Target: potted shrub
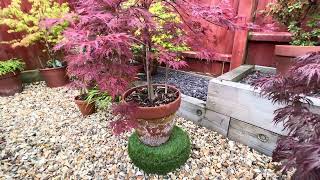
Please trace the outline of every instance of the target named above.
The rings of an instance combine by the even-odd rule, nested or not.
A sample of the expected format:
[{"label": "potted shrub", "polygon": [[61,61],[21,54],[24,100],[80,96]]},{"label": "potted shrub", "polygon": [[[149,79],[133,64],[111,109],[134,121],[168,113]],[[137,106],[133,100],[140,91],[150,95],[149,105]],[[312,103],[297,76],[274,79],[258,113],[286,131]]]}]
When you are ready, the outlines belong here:
[{"label": "potted shrub", "polygon": [[294,170],[294,174],[292,179],[299,180],[316,180],[320,179],[320,135],[319,131],[320,125],[320,112],[312,108],[311,103],[315,101],[319,101],[320,87],[320,52],[313,52],[297,58],[294,64],[286,74],[274,76],[269,78],[263,78],[255,82],[255,87],[261,89],[260,94],[276,103],[284,104],[284,107],[277,109],[275,112],[274,123],[283,123],[285,129],[288,133],[287,136],[283,136],[278,140],[276,149],[273,152],[273,161],[281,163],[283,172],[287,171]]},{"label": "potted shrub", "polygon": [[90,99],[89,98],[87,102],[88,95],[88,91],[86,92],[85,90],[81,90],[80,93],[80,95],[76,96],[74,100],[80,111],[83,116],[87,116],[92,114],[96,112],[95,102]]},{"label": "potted shrub", "polygon": [[288,31],[292,34],[292,38],[291,45],[277,45],[275,49],[277,71],[283,74],[287,72],[289,67],[293,64],[293,59],[298,56],[311,52],[320,51],[320,43],[319,39],[320,35],[320,23],[319,25],[320,17],[320,2],[315,0],[293,0],[289,1],[285,0],[279,0],[270,4],[266,14],[271,15],[275,20],[288,27]]},{"label": "potted shrub", "polygon": [[[164,33],[162,42],[170,42],[173,48],[185,43],[188,37],[182,27],[188,27],[198,39],[207,37],[199,19],[230,29],[247,29],[249,24],[237,24],[240,19],[232,9],[230,4],[225,1],[215,7],[201,5],[192,1],[126,0],[111,0],[106,3],[94,0],[89,3],[85,1],[80,1],[75,8],[77,16],[70,27],[64,31],[64,40],[56,47],[66,52],[66,59],[68,63],[68,73],[72,79],[72,84],[79,88],[89,87],[92,82],[103,92],[107,92],[114,99],[122,94],[122,102],[113,107],[113,112],[117,120],[111,123],[114,133],[118,133],[135,128],[139,134],[139,139],[144,142],[143,146],[157,146],[167,142],[175,122],[173,118],[181,103],[181,94],[179,90],[166,84],[152,84],[151,69],[153,60],[166,65],[167,69],[170,67],[175,68],[185,66],[185,62],[181,60],[179,54],[171,48],[160,44],[153,38]],[[147,85],[134,88],[126,91],[134,80],[137,73],[136,69],[129,62],[135,57],[131,48],[135,45],[141,46],[145,62]],[[164,14],[175,13],[175,17],[170,17],[170,21],[160,21],[164,18],[154,14],[149,10],[157,3],[162,3]],[[185,151],[186,153],[177,165],[183,164],[188,159],[189,151]],[[202,51],[201,55],[214,56],[214,53]],[[186,19],[182,14],[192,17],[197,20]],[[169,163],[169,160],[162,163]],[[179,21],[174,20],[178,17]]]},{"label": "potted shrub", "polygon": [[[15,33],[20,32],[24,34],[20,37],[19,35],[15,40],[1,43],[8,43],[14,48],[18,46],[22,46],[27,47],[36,43],[41,43],[43,49],[40,49],[45,53],[45,57],[38,57],[39,62],[41,65],[40,73],[46,83],[49,87],[57,87],[62,86],[68,83],[68,78],[66,75],[66,64],[61,59],[62,52],[60,54],[52,50],[54,45],[61,41],[63,37],[62,34],[63,30],[68,26],[68,21],[61,20],[69,11],[68,3],[59,3],[52,0],[43,0],[29,1],[31,8],[29,11],[22,11],[21,6],[22,0],[13,0],[9,6],[1,9],[0,12],[0,25],[4,25],[8,26],[8,33]],[[56,25],[51,26],[52,22]]]},{"label": "potted shrub", "polygon": [[[88,90],[84,89],[80,91],[80,95],[76,96],[75,98],[75,102],[83,116],[91,115],[91,114],[95,113],[97,108],[105,110],[106,109],[110,106],[112,101],[112,97],[106,92],[103,92],[98,89],[96,87]],[[117,101],[118,99],[119,98],[114,99]]]},{"label": "potted shrub", "polygon": [[20,78],[20,71],[22,71],[24,67],[24,62],[21,61],[21,59],[12,59],[8,60],[4,60],[6,61],[1,60],[0,63],[0,96],[8,96],[13,95],[22,91],[23,89],[22,82]]}]

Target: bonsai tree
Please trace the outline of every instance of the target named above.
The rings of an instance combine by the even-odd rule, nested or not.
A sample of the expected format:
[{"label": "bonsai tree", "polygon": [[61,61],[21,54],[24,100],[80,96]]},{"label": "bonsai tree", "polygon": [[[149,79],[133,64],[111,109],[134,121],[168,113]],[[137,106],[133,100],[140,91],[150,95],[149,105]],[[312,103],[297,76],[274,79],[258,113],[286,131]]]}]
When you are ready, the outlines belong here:
[{"label": "bonsai tree", "polygon": [[313,103],[309,97],[314,96],[319,96],[320,90],[320,52],[314,52],[297,58],[297,60],[293,67],[284,75],[279,75],[269,78],[263,78],[255,82],[255,87],[261,89],[261,95],[271,100],[275,103],[285,104],[284,108],[276,109],[275,113],[274,122],[277,123],[283,122],[285,130],[288,130],[288,135],[280,138],[277,143],[277,146],[273,153],[273,161],[281,162],[284,171],[295,169],[295,171],[293,179],[302,180],[306,179],[315,180],[320,179],[320,124],[320,116],[319,112],[314,112],[309,106]]},{"label": "bonsai tree", "polygon": [[[201,22],[203,21],[233,30],[239,29],[258,28],[251,24],[242,23],[241,18],[237,16],[231,7],[229,1],[223,1],[219,4],[215,6],[203,5],[192,1],[176,0],[178,1],[160,0],[110,0],[106,2],[99,0],[91,0],[87,1],[81,0],[75,5],[75,11],[78,15],[68,28],[64,31],[64,40],[56,46],[56,49],[63,49],[67,54],[66,59],[68,62],[68,72],[70,76],[75,76],[73,84],[80,88],[87,87],[90,83],[94,83],[102,91],[106,91],[114,98],[120,95],[129,87],[135,76],[136,72],[135,68],[129,65],[130,61],[133,57],[132,47],[137,45],[142,47],[142,53],[144,56],[147,75],[147,101],[152,105],[154,100],[162,95],[154,92],[150,69],[153,59],[161,63],[165,63],[167,67],[178,68],[185,65],[174,48],[186,42],[190,39],[197,39],[206,38],[204,28]],[[119,132],[134,127],[135,122],[133,116],[134,108],[127,104],[123,104],[116,107],[113,113],[118,114],[122,111],[120,120],[113,124],[114,131]],[[210,57],[215,56],[215,53],[209,52],[199,45],[200,52],[198,56],[205,57]],[[153,8],[157,9],[160,4],[162,13],[158,14]],[[188,28],[191,33],[186,33],[185,28]],[[159,43],[159,39],[163,42],[169,43]]]},{"label": "bonsai tree", "polygon": [[319,45],[320,27],[319,23],[320,19],[320,5],[318,0],[278,0],[273,2],[268,5],[268,9],[266,12],[267,15],[270,15],[276,20],[287,27],[288,27],[288,31],[292,33],[292,39],[291,44],[293,45],[306,46],[310,46]]},{"label": "bonsai tree", "polygon": [[[21,9],[22,0],[12,0],[10,6],[0,9],[0,25],[5,25],[9,28],[8,33],[22,33],[23,35],[13,40],[1,43],[11,44],[12,47],[22,46],[27,47],[33,44],[37,43],[41,43],[45,46],[43,50],[49,58],[48,65],[50,67],[58,67],[63,66],[56,56],[56,53],[52,50],[53,46],[60,42],[63,37],[62,34],[63,30],[68,26],[68,21],[60,21],[53,26],[48,27],[50,26],[46,23],[52,23],[66,16],[67,13],[69,13],[69,8],[68,3],[63,3],[59,4],[53,0],[31,0],[27,1],[31,4],[31,9],[26,12]],[[44,67],[41,60],[40,61],[41,65]]]}]

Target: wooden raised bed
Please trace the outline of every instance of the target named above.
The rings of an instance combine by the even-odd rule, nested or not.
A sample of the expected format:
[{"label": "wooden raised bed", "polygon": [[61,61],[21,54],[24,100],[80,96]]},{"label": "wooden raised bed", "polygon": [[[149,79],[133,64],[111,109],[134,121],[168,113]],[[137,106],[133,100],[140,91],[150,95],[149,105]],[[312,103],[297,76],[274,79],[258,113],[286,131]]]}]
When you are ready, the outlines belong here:
[{"label": "wooden raised bed", "polygon": [[[208,99],[206,105],[208,109],[230,118],[230,122],[227,135],[229,138],[247,145],[259,151],[268,155],[271,155],[277,140],[280,135],[287,135],[283,128],[282,124],[274,125],[273,121],[274,115],[274,110],[278,109],[281,105],[272,103],[271,101],[259,96],[259,90],[254,90],[254,88],[246,84],[242,84],[237,82],[248,74],[255,70],[259,70],[263,72],[270,72],[275,73],[275,68],[247,65],[243,65],[233,71],[223,75],[216,79],[211,80],[209,84],[208,95]],[[309,97],[313,102],[313,109],[320,112],[320,99]]]},{"label": "wooden raised bed", "polygon": [[[267,155],[271,155],[277,140],[282,135],[287,135],[283,128],[282,124],[274,125],[273,120],[274,115],[273,111],[282,106],[272,103],[271,101],[259,96],[259,91],[254,89],[250,85],[242,84],[237,82],[251,72],[257,70],[275,73],[275,68],[249,65],[243,65],[217,78],[214,78],[210,80],[208,92],[208,97],[206,102],[187,96],[182,96],[182,104],[178,114],[186,119],[193,121],[195,123],[213,130],[235,141],[239,142]],[[309,98],[313,101],[315,110],[320,112],[320,100],[315,98]]]}]

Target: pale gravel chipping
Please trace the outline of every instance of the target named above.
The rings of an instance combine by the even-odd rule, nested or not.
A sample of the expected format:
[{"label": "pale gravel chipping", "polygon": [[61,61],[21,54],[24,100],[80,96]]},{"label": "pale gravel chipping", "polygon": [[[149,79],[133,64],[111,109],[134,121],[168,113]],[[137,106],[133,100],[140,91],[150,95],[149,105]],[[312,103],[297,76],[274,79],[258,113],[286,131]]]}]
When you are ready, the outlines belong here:
[{"label": "pale gravel chipping", "polygon": [[44,82],[31,85],[27,85],[23,92],[11,97],[0,97],[0,179],[286,179],[286,176],[282,176],[274,170],[275,165],[271,162],[271,158],[260,154],[243,145],[226,139],[214,132],[194,124],[181,118],[178,119],[178,125],[188,132],[192,140],[192,155],[185,165],[178,170],[165,176],[147,175],[133,165],[128,157],[127,143],[130,132],[119,137],[112,135],[109,125],[110,114],[101,111],[83,119],[72,99],[78,93],[64,88],[58,88],[52,89],[45,87]]}]

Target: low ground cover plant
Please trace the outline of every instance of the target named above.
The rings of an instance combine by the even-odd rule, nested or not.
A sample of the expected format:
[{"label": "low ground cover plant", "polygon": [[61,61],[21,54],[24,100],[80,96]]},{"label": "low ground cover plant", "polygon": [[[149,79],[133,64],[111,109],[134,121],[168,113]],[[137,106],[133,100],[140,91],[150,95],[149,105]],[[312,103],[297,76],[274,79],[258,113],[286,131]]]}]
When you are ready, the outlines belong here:
[{"label": "low ground cover plant", "polygon": [[14,59],[5,60],[1,60],[0,63],[0,76],[9,73],[18,71],[22,71],[24,68],[25,64],[21,59],[17,59],[13,58]]}]

